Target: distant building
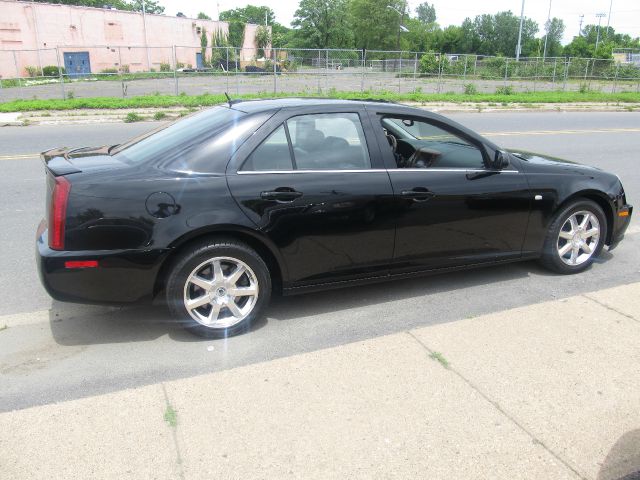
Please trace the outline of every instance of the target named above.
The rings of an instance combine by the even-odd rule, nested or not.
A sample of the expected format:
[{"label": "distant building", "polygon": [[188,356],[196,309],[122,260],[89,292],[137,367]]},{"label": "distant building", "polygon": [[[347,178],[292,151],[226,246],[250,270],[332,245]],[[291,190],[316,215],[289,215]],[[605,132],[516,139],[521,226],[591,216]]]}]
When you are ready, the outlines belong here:
[{"label": "distant building", "polygon": [[[70,75],[82,75],[109,70],[137,72],[179,67],[196,67],[202,65],[201,46],[201,33],[206,31],[210,47],[213,34],[228,36],[228,22],[149,14],[143,17],[142,13],[102,8],[94,8],[42,3],[30,3],[12,0],[0,0],[0,76],[4,78],[24,76],[27,68],[61,64]],[[244,63],[255,58],[255,25],[247,25],[240,59]],[[211,48],[207,48],[205,55],[211,56]]]},{"label": "distant building", "polygon": [[640,67],[640,49],[622,48],[624,49],[613,49],[612,55],[615,61],[619,63],[628,64],[633,64]]}]

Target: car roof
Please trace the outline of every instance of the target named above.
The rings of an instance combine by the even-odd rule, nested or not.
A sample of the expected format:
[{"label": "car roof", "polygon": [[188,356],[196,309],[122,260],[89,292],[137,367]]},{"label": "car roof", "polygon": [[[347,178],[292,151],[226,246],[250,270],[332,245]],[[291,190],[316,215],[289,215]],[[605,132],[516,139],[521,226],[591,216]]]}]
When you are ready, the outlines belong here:
[{"label": "car roof", "polygon": [[310,97],[290,97],[286,98],[265,99],[249,100],[231,100],[231,108],[248,113],[253,113],[262,111],[287,108],[335,105],[340,105],[344,106],[353,105],[375,105],[373,104],[389,106],[389,104],[403,108],[411,108],[406,106],[377,99],[358,99],[350,100]]}]

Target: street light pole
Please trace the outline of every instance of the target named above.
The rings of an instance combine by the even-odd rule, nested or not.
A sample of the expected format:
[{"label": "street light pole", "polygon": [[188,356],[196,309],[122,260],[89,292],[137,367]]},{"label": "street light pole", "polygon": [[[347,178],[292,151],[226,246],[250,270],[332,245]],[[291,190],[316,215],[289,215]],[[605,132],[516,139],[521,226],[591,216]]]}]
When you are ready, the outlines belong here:
[{"label": "street light pole", "polygon": [[148,45],[146,25],[146,16],[145,1],[147,0],[141,0],[142,7],[143,25],[144,42],[146,54],[147,62],[147,70],[150,71],[150,58]]},{"label": "street light pole", "polygon": [[546,24],[546,30],[544,46],[543,55],[543,64],[546,57],[548,40],[549,31],[551,26],[550,19],[551,8],[552,4],[552,0],[549,0],[549,5],[548,16]]},{"label": "street light pole", "polygon": [[519,30],[517,47],[516,52],[516,61],[519,61],[521,49],[521,44],[523,25],[525,0],[522,0],[522,1]]},{"label": "street light pole", "polygon": [[609,31],[610,21],[612,8],[612,4],[613,0],[610,0],[610,4],[609,13],[607,19],[607,29],[606,33],[608,37]]},{"label": "street light pole", "polygon": [[594,55],[597,55],[597,50],[599,42],[600,34],[601,19],[607,15],[603,13],[599,13],[595,15],[598,19],[597,36],[596,42]]}]

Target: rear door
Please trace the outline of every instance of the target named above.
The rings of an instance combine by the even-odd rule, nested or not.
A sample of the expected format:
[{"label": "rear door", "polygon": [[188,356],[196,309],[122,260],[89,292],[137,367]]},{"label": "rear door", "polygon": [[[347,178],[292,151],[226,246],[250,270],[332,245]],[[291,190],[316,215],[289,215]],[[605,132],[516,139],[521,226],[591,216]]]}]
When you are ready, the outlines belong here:
[{"label": "rear door", "polygon": [[230,190],[244,212],[279,248],[287,266],[287,286],[301,286],[386,274],[388,262],[392,259],[394,237],[393,194],[389,177],[382,164],[379,148],[371,130],[371,125],[364,109],[356,107],[312,108],[281,111],[259,130],[252,140],[243,145],[229,164],[227,175]]},{"label": "rear door", "polygon": [[[377,125],[377,132],[396,196],[397,231],[394,255],[394,267],[402,271],[415,271],[510,259],[520,257],[529,216],[530,196],[525,175],[512,166],[496,171],[489,167],[490,152],[475,138],[453,126],[428,117],[412,117],[389,113],[379,112],[371,121]],[[387,132],[399,137],[395,157],[382,128],[386,124]]]}]

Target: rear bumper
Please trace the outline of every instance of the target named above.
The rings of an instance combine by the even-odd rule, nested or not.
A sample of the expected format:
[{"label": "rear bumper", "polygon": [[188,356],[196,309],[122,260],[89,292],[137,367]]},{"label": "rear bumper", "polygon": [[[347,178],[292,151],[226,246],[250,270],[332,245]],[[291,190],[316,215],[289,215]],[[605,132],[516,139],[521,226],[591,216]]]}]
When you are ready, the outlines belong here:
[{"label": "rear bumper", "polygon": [[[155,283],[160,267],[167,254],[166,250],[134,251],[129,250],[109,251],[56,251],[49,248],[47,242],[47,231],[40,232],[36,240],[36,256],[40,280],[50,296],[57,300],[78,303],[118,304],[134,302],[152,296]],[[98,260],[98,268],[66,268],[64,262]]]},{"label": "rear bumper", "polygon": [[614,214],[615,215],[614,222],[614,228],[609,246],[609,250],[614,249],[620,242],[622,240],[631,220],[633,210],[633,206],[626,204],[616,210]]}]

